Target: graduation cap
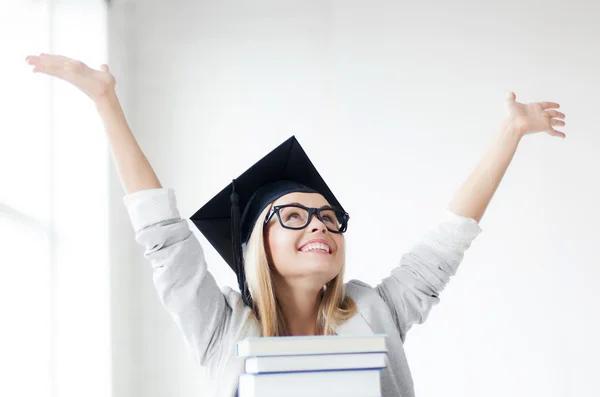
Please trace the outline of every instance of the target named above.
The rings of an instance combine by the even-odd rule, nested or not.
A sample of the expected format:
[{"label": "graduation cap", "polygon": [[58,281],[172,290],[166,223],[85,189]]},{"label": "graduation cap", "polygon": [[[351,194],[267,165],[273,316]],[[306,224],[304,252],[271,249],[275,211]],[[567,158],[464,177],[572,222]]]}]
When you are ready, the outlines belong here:
[{"label": "graduation cap", "polygon": [[190,219],[237,275],[238,283],[245,304],[251,307],[251,299],[245,277],[243,263],[242,245],[247,243],[259,215],[270,203],[288,193],[296,192],[319,193],[333,206],[344,210],[314,166],[294,136],[292,136],[256,163],[241,175],[230,183],[193,215]]}]

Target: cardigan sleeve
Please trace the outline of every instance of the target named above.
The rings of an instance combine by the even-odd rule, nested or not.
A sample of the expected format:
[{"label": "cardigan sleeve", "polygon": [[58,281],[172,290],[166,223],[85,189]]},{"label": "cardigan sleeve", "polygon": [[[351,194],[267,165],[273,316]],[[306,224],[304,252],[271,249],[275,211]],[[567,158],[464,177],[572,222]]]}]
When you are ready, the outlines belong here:
[{"label": "cardigan sleeve", "polygon": [[161,303],[171,315],[183,334],[186,344],[194,353],[198,361],[203,365],[216,351],[221,334],[227,329],[231,316],[231,308],[209,271],[201,245],[190,229],[186,220],[180,218],[173,189],[160,188],[139,191],[123,197],[135,234],[135,239],[144,249],[144,255],[151,266],[153,274],[153,281]]},{"label": "cardigan sleeve", "polygon": [[436,227],[431,229],[411,250],[403,255],[398,266],[375,288],[380,297],[385,301],[391,312],[403,342],[407,333],[413,324],[420,324],[425,321],[433,305],[438,304],[440,294],[456,271],[472,241],[479,235],[482,230],[474,219],[463,217],[446,210],[442,219]]}]

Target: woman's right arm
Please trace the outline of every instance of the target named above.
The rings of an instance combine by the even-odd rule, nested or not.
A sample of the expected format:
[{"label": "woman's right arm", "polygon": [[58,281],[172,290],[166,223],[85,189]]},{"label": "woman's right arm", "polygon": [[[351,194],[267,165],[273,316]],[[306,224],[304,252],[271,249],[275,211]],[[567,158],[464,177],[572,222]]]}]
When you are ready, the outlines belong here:
[{"label": "woman's right arm", "polygon": [[31,55],[25,58],[29,65],[34,66],[33,72],[41,73],[56,77],[71,84],[83,92],[93,101],[102,120],[109,142],[112,154],[125,192],[129,194],[142,190],[162,187],[151,166],[134,137],[129,127],[115,90],[116,82],[107,65],[103,64],[99,70],[92,69],[83,62],[58,55],[50,54],[40,54],[39,56]]},{"label": "woman's right arm", "polygon": [[111,150],[123,188],[127,194],[134,193],[143,190],[162,187],[148,160],[142,151],[130,129],[115,91],[114,90],[95,102],[96,107],[101,118],[109,141]]},{"label": "woman's right arm", "polygon": [[26,57],[27,63],[35,67],[33,71],[56,77],[73,85],[87,95],[93,101],[103,122],[115,163],[126,195],[124,199],[135,233],[136,241],[144,247],[144,254],[152,266],[154,282],[160,299],[182,331],[187,344],[194,352],[198,360],[203,364],[215,353],[219,341],[231,324],[232,310],[207,268],[205,257],[199,242],[190,230],[186,220],[181,219],[177,207],[174,191],[170,189],[163,189],[149,162],[139,146],[129,127],[116,94],[116,82],[107,65],[102,65],[100,70],[92,69],[82,62],[57,55],[42,54]]},{"label": "woman's right arm", "polygon": [[205,366],[219,349],[220,343],[231,326],[235,327],[235,321],[231,321],[236,307],[230,306],[208,270],[203,251],[198,239],[192,233],[186,220],[180,218],[177,208],[176,198],[173,189],[149,189],[126,195],[124,200],[134,228],[136,241],[144,248],[144,255],[151,265],[153,273],[153,280],[161,302],[170,314],[181,330],[187,345],[194,353],[201,364]]}]

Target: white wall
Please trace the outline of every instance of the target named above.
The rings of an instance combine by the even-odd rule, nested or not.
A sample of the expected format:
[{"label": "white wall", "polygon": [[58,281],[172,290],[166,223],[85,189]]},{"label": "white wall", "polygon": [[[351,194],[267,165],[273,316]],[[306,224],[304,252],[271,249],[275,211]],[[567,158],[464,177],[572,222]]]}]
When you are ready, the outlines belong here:
[{"label": "white wall", "polygon": [[[113,161],[111,161],[111,177],[109,186],[110,196],[110,254],[111,294],[112,368],[112,393],[113,397],[142,396],[144,381],[142,366],[143,362],[139,352],[143,351],[139,335],[144,330],[140,322],[142,301],[139,293],[140,283],[145,281],[139,265],[139,250],[131,236],[131,228],[126,210],[122,200],[124,193]],[[117,80],[117,91],[125,113],[133,121],[136,110],[134,98],[135,94],[134,86],[131,78],[133,67],[129,42],[132,36],[130,20],[132,2],[111,2],[108,14],[108,33],[109,65]]]},{"label": "white wall", "polygon": [[[111,58],[131,126],[164,186],[175,188],[182,216],[189,217],[234,177],[294,133],[352,217],[348,234],[348,278],[358,278],[375,285],[438,217],[493,139],[504,111],[504,92],[514,90],[519,101],[558,101],[567,115],[566,141],[542,133],[525,137],[481,225],[484,230],[467,254],[461,267],[425,324],[411,329],[406,346],[418,396],[530,396],[600,396],[600,381],[597,374],[600,293],[594,285],[600,277],[600,260],[594,245],[599,240],[598,181],[600,142],[597,125],[600,56],[600,3],[590,1],[552,2],[535,0],[495,2],[436,1],[418,5],[407,1],[339,1],[169,2],[113,0],[110,12]],[[185,348],[177,330],[155,296],[149,271],[121,206],[122,189],[114,179],[112,216],[114,327],[117,366],[114,370],[115,396],[204,396],[202,372]],[[211,270],[220,284],[236,285],[233,274],[201,235]]]}]

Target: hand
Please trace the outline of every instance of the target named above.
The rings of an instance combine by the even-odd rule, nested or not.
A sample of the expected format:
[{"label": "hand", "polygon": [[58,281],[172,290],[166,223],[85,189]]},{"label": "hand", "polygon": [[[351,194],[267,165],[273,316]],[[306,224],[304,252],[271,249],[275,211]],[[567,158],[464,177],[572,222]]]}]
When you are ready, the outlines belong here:
[{"label": "hand", "polygon": [[114,76],[110,73],[108,65],[102,64],[99,70],[92,69],[82,62],[58,55],[46,54],[43,53],[38,56],[31,55],[26,57],[27,64],[34,66],[33,73],[42,73],[59,78],[70,83],[79,89],[96,102],[106,97],[114,91],[116,83]]},{"label": "hand", "polygon": [[523,104],[516,101],[516,97],[513,92],[509,92],[506,99],[505,105],[507,112],[507,118],[504,120],[515,129],[522,136],[543,131],[553,136],[565,138],[565,134],[552,128],[555,126],[565,126],[565,122],[558,119],[565,119],[565,114],[552,109],[559,108],[559,103],[547,102],[542,102]]}]

